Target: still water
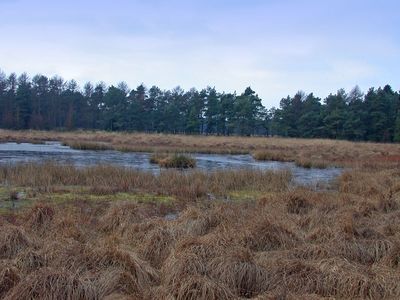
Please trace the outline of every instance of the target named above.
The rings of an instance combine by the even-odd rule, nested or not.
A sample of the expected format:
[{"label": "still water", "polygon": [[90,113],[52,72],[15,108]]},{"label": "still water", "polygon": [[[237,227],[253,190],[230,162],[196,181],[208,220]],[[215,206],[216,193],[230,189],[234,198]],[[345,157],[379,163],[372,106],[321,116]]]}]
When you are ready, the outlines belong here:
[{"label": "still water", "polygon": [[[43,144],[17,143],[0,143],[0,164],[9,164],[25,162],[41,162],[50,160],[60,163],[70,163],[76,166],[81,167],[89,166],[99,164],[112,164],[147,171],[158,173],[161,169],[157,166],[149,163],[149,153],[135,152],[104,151],[76,150],[57,142],[47,142]],[[316,169],[312,168],[308,169],[296,166],[294,163],[288,162],[262,161],[255,161],[251,155],[207,154],[190,154],[197,160],[197,169],[205,171],[210,171],[225,169],[234,169],[253,168],[265,170],[290,170],[293,176],[294,183],[308,185],[324,184],[329,182],[341,174],[342,169],[338,168]]]}]

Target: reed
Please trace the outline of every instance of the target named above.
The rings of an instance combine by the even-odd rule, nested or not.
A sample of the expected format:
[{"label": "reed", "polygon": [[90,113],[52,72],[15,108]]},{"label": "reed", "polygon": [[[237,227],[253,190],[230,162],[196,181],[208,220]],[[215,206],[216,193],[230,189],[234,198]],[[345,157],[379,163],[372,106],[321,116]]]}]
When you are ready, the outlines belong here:
[{"label": "reed", "polygon": [[[64,183],[82,184],[81,180],[87,177],[87,184],[103,184],[119,175],[130,176],[142,185],[152,179],[164,187],[175,186],[180,182],[185,186],[191,181],[207,182],[206,187],[215,191],[229,189],[241,185],[264,191],[261,199],[235,202],[206,198],[193,202],[175,202],[171,208],[178,216],[173,219],[164,219],[168,212],[161,203],[151,203],[132,201],[106,201],[100,204],[88,201],[74,201],[70,203],[40,203],[13,213],[0,216],[0,268],[1,295],[6,299],[44,298],[81,298],[90,299],[121,297],[148,299],[214,299],[286,297],[290,299],[316,299],[320,297],[349,298],[391,299],[400,297],[399,253],[400,240],[398,219],[400,215],[400,173],[396,170],[382,170],[372,175],[363,169],[350,171],[340,178],[337,191],[314,191],[306,188],[284,189],[270,189],[274,184],[265,189],[265,184],[277,175],[259,173],[251,171],[218,174],[167,172],[165,177],[152,175],[141,182],[132,170],[106,167],[90,170],[70,168],[63,177],[57,166],[29,165],[27,174],[43,166],[42,172],[50,171],[55,184]],[[14,179],[13,183],[27,183],[22,166],[15,166],[19,172],[8,169],[2,173]],[[366,185],[372,189],[365,192]]]},{"label": "reed", "polygon": [[316,167],[335,166],[355,167],[361,165],[374,167],[400,166],[400,144],[383,144],[367,142],[355,142],[321,139],[302,139],[271,137],[209,136],[174,135],[170,134],[155,134],[116,132],[90,131],[59,132],[55,131],[36,131],[32,130],[24,131],[0,130],[0,142],[16,141],[31,142],[36,143],[46,141],[60,141],[77,148],[95,150],[107,150],[111,149],[123,151],[133,151],[167,153],[216,153],[239,154],[253,154],[255,158],[264,160],[295,161],[300,165],[307,166],[311,163]]},{"label": "reed", "polygon": [[41,191],[55,191],[61,186],[77,186],[90,188],[92,192],[103,194],[112,194],[118,192],[140,192],[175,196],[183,200],[193,200],[206,197],[210,193],[217,196],[223,197],[234,191],[257,189],[261,191],[272,191],[285,190],[289,185],[292,175],[287,171],[236,170],[217,171],[212,173],[197,171],[183,172],[176,170],[167,170],[158,175],[147,172],[143,172],[127,168],[108,165],[100,165],[83,169],[78,168],[71,165],[61,165],[51,162],[44,163],[35,163],[0,166],[0,183],[5,183],[17,186],[29,187]]},{"label": "reed", "polygon": [[[240,298],[263,299],[400,299],[400,174],[397,160],[380,161],[379,157],[390,158],[397,146],[360,143],[359,149],[346,142],[290,140],[269,140],[277,144],[263,145],[266,151],[288,151],[287,157],[294,160],[304,157],[312,161],[340,162],[346,164],[346,160],[358,158],[327,190],[315,190],[305,187],[294,187],[289,172],[266,172],[254,170],[220,171],[210,173],[193,170],[161,170],[160,175],[107,165],[85,168],[52,163],[0,165],[0,184],[7,187],[2,190],[0,202],[9,200],[9,191],[25,191],[29,205],[13,210],[0,210],[0,297],[6,299],[232,299]],[[96,137],[96,142],[120,144],[130,138],[132,134],[94,133],[79,132],[79,139]],[[210,145],[224,142],[213,137],[197,138],[179,136],[183,141],[177,143]],[[171,149],[178,136],[151,135],[152,143]],[[232,200],[229,196],[232,191],[254,193],[255,198]],[[36,139],[45,134],[72,137],[69,133],[45,133],[31,132],[31,137]],[[77,192],[67,201],[57,201],[60,194]],[[144,148],[151,137],[136,135]],[[169,196],[172,200],[168,204],[155,197]],[[251,152],[257,151],[258,138],[249,138],[255,145]],[[145,194],[155,195],[150,202],[139,196]],[[239,142],[234,136],[228,143]],[[103,199],[94,202],[90,197]]]},{"label": "reed", "polygon": [[114,149],[112,146],[105,143],[97,142],[93,142],[81,141],[83,142],[77,141],[64,141],[61,145],[67,146],[73,149],[80,150],[90,150],[99,151],[110,150]]}]

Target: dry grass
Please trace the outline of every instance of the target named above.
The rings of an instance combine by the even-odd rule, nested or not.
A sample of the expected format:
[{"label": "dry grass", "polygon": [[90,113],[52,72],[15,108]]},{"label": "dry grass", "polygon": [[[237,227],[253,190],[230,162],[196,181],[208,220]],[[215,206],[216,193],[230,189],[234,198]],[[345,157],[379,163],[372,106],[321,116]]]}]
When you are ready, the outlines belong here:
[{"label": "dry grass", "polygon": [[15,259],[15,263],[19,270],[25,274],[28,274],[41,268],[46,266],[47,263],[46,258],[43,254],[37,251],[30,248],[28,249],[20,252]]},{"label": "dry grass", "polygon": [[74,299],[97,299],[98,295],[92,285],[88,282],[74,274],[68,272],[45,268],[44,268],[32,273],[22,280],[17,285],[12,288],[4,299]]},{"label": "dry grass", "polygon": [[84,142],[78,141],[63,141],[62,145],[64,146],[68,146],[73,149],[80,150],[93,150],[98,151],[113,150],[112,146],[108,144],[100,142],[94,142],[82,141]]},{"label": "dry grass", "polygon": [[[15,211],[0,214],[0,298],[12,299],[253,299],[400,299],[400,174],[397,161],[369,162],[363,159],[379,154],[389,158],[395,145],[369,145],[370,156],[366,155],[363,143],[357,154],[350,153],[351,146],[340,150],[333,148],[338,161],[352,160],[356,155],[362,158],[361,162],[352,162],[353,169],[346,171],[329,190],[317,191],[290,185],[290,174],[253,171],[223,171],[214,173],[167,171],[158,176],[127,169],[105,166],[82,169],[52,164],[31,164],[0,167],[0,182],[18,191],[24,186],[28,195],[33,194],[49,199]],[[147,202],[128,199],[112,200],[113,193],[126,191],[133,193],[151,193],[157,195],[173,195],[176,200],[168,204],[154,201]],[[80,188],[90,195],[102,196],[103,202],[75,199],[68,202],[51,201],[60,191]],[[226,196],[233,191],[258,192],[255,200],[233,201]],[[103,138],[110,138],[109,143],[124,138],[123,134],[104,134]],[[303,141],[296,153],[303,156],[310,145]],[[324,158],[326,148],[322,146],[316,150]],[[296,140],[288,140],[287,144],[301,143]],[[166,218],[172,212],[174,217]]]},{"label": "dry grass", "polygon": [[113,149],[123,151],[135,151],[177,153],[252,153],[257,159],[287,161],[294,161],[299,165],[307,167],[322,167],[335,165],[352,167],[362,165],[379,166],[400,165],[400,144],[385,144],[316,139],[306,139],[254,137],[240,137],[175,135],[161,134],[127,133],[82,131],[68,132],[42,131],[20,131],[0,130],[0,141],[39,142],[53,140],[61,141],[75,148],[96,150],[107,149]]},{"label": "dry grass", "polygon": [[213,300],[226,300],[235,298],[229,289],[229,288],[220,283],[216,282],[208,277],[199,275],[193,275],[184,280],[180,282],[175,282],[171,285],[166,288],[161,290],[161,292],[158,296],[158,299],[168,299],[191,300],[200,299],[204,300],[208,299]]},{"label": "dry grass", "polygon": [[161,167],[168,168],[172,168],[183,169],[192,168],[196,167],[196,160],[192,157],[188,155],[183,154],[179,154],[173,153],[175,154],[159,153],[155,153],[150,156],[150,163],[157,164]]},{"label": "dry grass", "polygon": [[0,262],[0,297],[3,298],[9,290],[13,288],[20,280],[20,275],[18,269],[12,266],[13,265],[8,265]]},{"label": "dry grass", "polygon": [[290,230],[287,225],[278,223],[272,222],[265,216],[261,215],[251,220],[246,222],[245,228],[243,235],[241,239],[241,243],[246,247],[254,251],[268,251],[293,248],[299,240],[295,233]]},{"label": "dry grass", "polygon": [[47,227],[49,224],[53,219],[55,213],[53,207],[40,203],[38,203],[34,205],[34,206],[31,210],[27,216],[27,224],[29,224],[31,229],[34,229],[39,230],[40,228]]},{"label": "dry grass", "polygon": [[1,227],[0,236],[0,258],[4,258],[7,259],[15,257],[19,252],[27,248],[33,244],[31,240],[23,228],[12,225],[6,225]]},{"label": "dry grass", "polygon": [[60,165],[50,162],[35,163],[0,166],[0,183],[5,183],[13,185],[33,188],[38,191],[50,192],[58,190],[61,186],[83,186],[89,188],[92,194],[112,194],[118,192],[139,192],[175,196],[180,199],[191,200],[207,197],[210,193],[216,196],[225,197],[233,191],[248,190],[255,190],[265,192],[286,190],[291,180],[291,174],[287,171],[268,171],[254,170],[218,171],[211,173],[199,171],[181,172],[177,170],[167,170],[158,175],[126,168],[107,165],[90,167],[83,169],[77,168],[72,165]]},{"label": "dry grass", "polygon": [[[305,188],[268,192],[259,201],[227,202],[223,200],[176,203],[174,209],[178,214],[177,219],[165,219],[161,203],[141,203],[132,201],[105,202],[98,207],[89,202],[75,202],[68,205],[41,203],[3,218],[0,223],[1,293],[6,299],[53,298],[115,299],[127,297],[133,299],[228,299],[243,298],[266,299],[318,299],[322,297],[372,299],[391,299],[400,297],[399,279],[400,243],[400,190],[398,186],[400,175],[397,170],[382,170],[372,174],[362,168],[342,176],[338,182],[338,191],[316,192]],[[226,188],[244,179],[225,179]],[[364,181],[371,189],[367,195],[361,187]],[[372,185],[376,182],[386,183]]]},{"label": "dry grass", "polygon": [[279,161],[288,162],[293,161],[288,155],[286,152],[278,150],[268,150],[270,151],[264,150],[265,151],[260,150],[262,151],[257,151],[253,153],[254,160],[255,159],[261,161]]},{"label": "dry grass", "polygon": [[210,271],[212,277],[217,281],[221,281],[237,295],[246,298],[250,298],[267,290],[268,284],[268,270],[259,265],[255,262],[254,255],[251,251],[245,248],[237,248],[230,250],[226,253],[211,260],[207,267]]},{"label": "dry grass", "polygon": [[153,267],[160,268],[169,255],[173,249],[175,245],[177,239],[175,230],[166,224],[164,227],[160,225],[151,230],[145,235],[140,247],[139,253],[150,263]]}]

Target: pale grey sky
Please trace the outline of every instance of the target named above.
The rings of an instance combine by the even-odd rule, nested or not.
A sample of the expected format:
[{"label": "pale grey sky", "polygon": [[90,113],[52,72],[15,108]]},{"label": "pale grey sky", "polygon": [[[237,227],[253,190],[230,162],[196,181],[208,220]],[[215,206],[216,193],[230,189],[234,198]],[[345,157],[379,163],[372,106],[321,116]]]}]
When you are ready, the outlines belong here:
[{"label": "pale grey sky", "polygon": [[399,71],[400,63],[400,19],[398,15],[400,6],[398,1],[347,0],[306,1],[238,0],[174,0],[170,1],[152,0],[143,1],[133,0],[96,1],[0,0],[0,69],[7,73],[27,71],[32,77],[36,72],[50,76],[57,74],[66,79],[76,79],[82,86],[85,81],[97,82],[102,80],[110,85],[125,80],[132,89],[143,82],[148,86],[156,85],[163,89],[171,89],[178,85],[185,89],[193,87],[200,89],[210,85],[221,91],[240,93],[249,85],[258,93],[267,107],[277,106],[281,98],[294,93],[299,89],[324,97],[340,88],[350,89],[357,84],[365,91],[368,87],[389,84],[396,90],[400,89]]}]

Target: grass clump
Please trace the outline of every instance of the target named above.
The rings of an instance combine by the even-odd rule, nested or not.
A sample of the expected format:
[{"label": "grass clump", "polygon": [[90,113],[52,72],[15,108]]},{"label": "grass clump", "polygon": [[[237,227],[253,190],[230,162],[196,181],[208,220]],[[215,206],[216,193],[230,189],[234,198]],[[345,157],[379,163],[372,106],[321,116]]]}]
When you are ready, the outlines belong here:
[{"label": "grass clump", "polygon": [[16,265],[19,269],[25,273],[30,273],[43,267],[46,265],[46,260],[44,256],[45,255],[43,255],[37,251],[31,249],[27,249],[27,250],[20,252],[15,259]]},{"label": "grass clump", "polygon": [[51,268],[44,268],[32,273],[21,281],[9,291],[5,299],[83,299],[98,299],[98,296],[92,285],[88,281],[84,281],[75,274],[66,271],[50,269]]},{"label": "grass clump", "polygon": [[73,149],[78,150],[89,150],[100,151],[111,150],[114,148],[106,143],[98,142],[78,141],[64,141],[62,144],[63,146],[67,146]]},{"label": "grass clump", "polygon": [[4,264],[0,262],[0,298],[3,298],[7,292],[17,284],[20,280],[20,276],[18,271],[15,267],[8,265]]},{"label": "grass clump", "polygon": [[247,224],[245,233],[242,238],[242,244],[250,249],[254,251],[267,251],[283,249],[287,249],[293,247],[298,241],[298,237],[289,229],[285,227],[278,224],[273,223],[265,217],[260,217],[252,220]]},{"label": "grass clump", "polygon": [[0,258],[12,258],[16,256],[19,252],[31,246],[32,246],[32,242],[28,235],[26,234],[25,230],[20,227],[12,225],[5,225],[0,228]]},{"label": "grass clump", "polygon": [[165,226],[166,227],[157,226],[145,235],[141,247],[140,252],[144,258],[150,262],[152,266],[160,268],[165,260],[168,256],[172,250],[175,245],[176,241],[176,234],[172,228]]},{"label": "grass clump", "polygon": [[186,278],[182,278],[183,280],[179,282],[176,282],[169,287],[164,295],[162,295],[160,299],[171,299],[184,300],[188,299],[193,300],[197,299],[206,300],[225,300],[234,299],[234,295],[229,288],[217,282],[206,276],[194,275]]},{"label": "grass clump", "polygon": [[297,192],[296,194],[295,192],[287,194],[287,205],[286,203],[288,213],[295,214],[304,214],[308,213],[311,208],[312,210],[312,205],[308,199],[307,198],[307,194],[302,193],[298,191]]},{"label": "grass clump", "polygon": [[37,229],[41,228],[45,226],[50,222],[52,221],[55,213],[53,207],[40,203],[34,205],[30,211],[27,217],[27,220],[31,227],[31,228],[35,228]]},{"label": "grass clump", "polygon": [[[398,171],[357,176],[347,176],[338,191],[313,191],[306,187],[290,189],[284,187],[287,175],[249,171],[204,173],[169,170],[159,177],[133,173],[124,170],[108,168],[92,171],[76,170],[62,177],[62,172],[49,168],[61,177],[51,177],[61,181],[75,180],[73,175],[76,171],[80,180],[111,186],[127,177],[139,186],[154,187],[194,199],[194,194],[209,190],[219,197],[214,199],[200,198],[192,202],[176,200],[167,206],[163,203],[134,201],[111,198],[107,201],[78,200],[34,205],[30,208],[0,216],[0,292],[5,299],[240,299],[246,298],[259,299],[318,299],[323,297],[346,299],[398,299],[400,295],[399,281],[400,249],[399,221],[400,213],[397,204],[400,196]],[[230,201],[218,196],[239,186],[260,192],[260,199],[241,201]],[[360,187],[366,184],[366,178],[371,182],[383,182],[373,186],[375,191],[366,194]],[[167,219],[166,214],[173,211],[177,218]]]},{"label": "grass clump", "polygon": [[[7,165],[0,166],[0,182],[5,188],[0,188],[1,204],[6,205],[10,189],[25,189],[31,208],[19,208],[0,214],[0,298],[13,299],[311,299],[400,299],[400,173],[397,161],[376,164],[371,158],[371,164],[360,163],[357,168],[347,171],[327,190],[316,191],[309,187],[292,187],[290,173],[255,170],[223,170],[212,172],[197,171],[163,170],[156,174],[111,166],[100,166],[85,168],[50,163]],[[249,138],[245,139],[210,137],[198,138],[182,136],[179,144],[174,136],[164,136],[130,135],[93,133],[85,138],[93,141],[133,147],[148,147],[154,144],[164,147],[161,153],[171,151],[172,147],[205,149],[209,147],[244,150],[254,144],[251,151],[266,150],[295,160],[304,157],[311,160],[339,163],[360,158],[389,155],[397,149],[390,145],[362,144],[356,152],[351,143],[311,140]]]},{"label": "grass clump", "polygon": [[158,164],[161,167],[168,168],[172,168],[183,169],[192,168],[196,167],[196,161],[193,157],[183,154],[163,154],[157,153],[150,156],[150,163],[154,164]]},{"label": "grass clump", "polygon": [[226,254],[225,253],[220,256],[213,259],[208,266],[214,279],[221,281],[239,296],[247,298],[253,297],[266,290],[267,289],[268,275],[268,271],[255,262],[252,252],[247,249],[238,248],[231,250]]}]

